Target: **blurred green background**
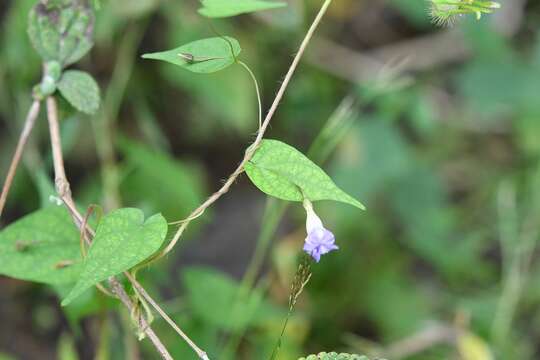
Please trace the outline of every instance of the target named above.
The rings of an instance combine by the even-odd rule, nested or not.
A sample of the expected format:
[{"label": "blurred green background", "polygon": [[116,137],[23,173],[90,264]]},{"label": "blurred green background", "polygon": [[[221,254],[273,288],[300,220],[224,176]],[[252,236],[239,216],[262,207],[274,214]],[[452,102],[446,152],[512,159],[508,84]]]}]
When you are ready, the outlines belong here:
[{"label": "blurred green background", "polygon": [[[412,360],[447,359],[482,360],[491,358],[510,360],[540,359],[540,264],[535,257],[540,225],[540,2],[529,0],[502,1],[502,10],[479,21],[465,17],[452,28],[436,28],[430,23],[425,0],[338,0],[332,5],[273,120],[267,137],[280,139],[312,155],[346,191],[363,201],[369,209],[365,213],[337,203],[317,203],[315,208],[335,235],[340,248],[313,267],[313,276],[287,328],[280,359],[295,359],[304,354],[333,350]],[[222,183],[238,164],[257,129],[256,97],[249,76],[238,66],[206,77],[186,72],[174,66],[140,59],[142,53],[172,48],[193,40],[215,35],[207,21],[196,14],[197,0],[103,0],[97,15],[95,48],[76,66],[93,74],[100,83],[103,101],[98,116],[81,116],[61,100],[62,133],[68,171],[77,201],[84,206],[97,202],[107,209],[136,205],[147,213],[162,212],[169,221],[182,219]],[[268,200],[243,176],[226,196],[192,226],[179,247],[164,261],[140,273],[145,286],[189,335],[215,359],[269,359],[286,313],[290,284],[305,234],[303,208]],[[70,307],[60,308],[56,289],[0,277],[0,359],[158,359],[146,340],[137,342],[128,314],[114,302],[93,291]],[[264,107],[268,108],[320,0],[289,0],[289,8],[211,22],[220,33],[236,37],[242,44],[244,57],[261,81]],[[0,174],[5,174],[28,106],[32,87],[41,80],[40,62],[26,35],[26,18],[34,0],[0,1]],[[1,223],[2,227],[51,200],[52,165],[46,126],[42,115],[26,153]],[[153,326],[177,359],[195,359],[193,352],[156,316]]]}]

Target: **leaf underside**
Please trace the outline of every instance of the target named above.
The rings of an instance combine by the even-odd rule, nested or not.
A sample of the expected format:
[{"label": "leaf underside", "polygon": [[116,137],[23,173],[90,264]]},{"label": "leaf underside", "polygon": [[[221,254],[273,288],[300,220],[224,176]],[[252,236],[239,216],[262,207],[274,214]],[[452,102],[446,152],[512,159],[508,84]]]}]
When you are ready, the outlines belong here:
[{"label": "leaf underside", "polygon": [[[263,306],[270,306],[264,302],[262,293],[255,290],[248,295],[241,298],[238,297],[239,285],[236,281],[220,272],[202,267],[193,267],[185,270],[182,275],[187,292],[187,298],[194,313],[206,322],[218,328],[230,331],[241,329],[251,323],[256,321]],[[235,313],[235,305],[241,304],[241,311]]]}]

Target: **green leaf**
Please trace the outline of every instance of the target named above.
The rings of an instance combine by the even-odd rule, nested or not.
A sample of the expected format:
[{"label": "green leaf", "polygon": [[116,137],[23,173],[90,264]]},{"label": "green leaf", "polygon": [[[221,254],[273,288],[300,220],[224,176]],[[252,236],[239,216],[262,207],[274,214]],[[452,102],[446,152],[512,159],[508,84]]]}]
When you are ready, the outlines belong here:
[{"label": "green leaf", "polygon": [[96,113],[99,108],[100,100],[100,93],[99,88],[92,76],[85,72],[76,70],[69,70],[64,72],[58,84],[58,89],[65,99],[74,107],[81,112],[92,115]]},{"label": "green leaf", "polygon": [[188,92],[190,97],[190,110],[192,114],[204,111],[205,121],[191,121],[189,125],[184,128],[185,135],[195,142],[211,141],[216,134],[216,128],[223,128],[224,131],[248,137],[253,130],[257,114],[255,105],[256,101],[256,94],[253,90],[253,84],[249,76],[239,76],[238,71],[223,71],[212,74],[212,81],[203,81],[198,77],[187,71],[178,71],[177,67],[163,63],[162,70],[163,77],[172,84]]},{"label": "green leaf", "polygon": [[355,206],[361,209],[366,209],[359,201],[353,198],[337,187],[330,177],[320,168],[299,151],[289,145],[276,140],[263,140],[253,157],[245,167],[246,172],[253,183],[262,191],[267,194],[284,200],[295,201],[303,201],[304,197],[311,201],[326,200],[334,200]]},{"label": "green leaf", "polygon": [[116,210],[105,216],[100,222],[86,258],[83,263],[83,269],[78,281],[66,298],[62,302],[63,306],[67,305],[86,290],[96,284],[131,268],[144,261],[158,250],[164,242],[167,231],[167,221],[159,214],[155,215],[144,221],[144,216],[141,210],[130,208]]},{"label": "green leaf", "polygon": [[251,292],[243,298],[239,300],[240,287],[237,281],[220,272],[211,269],[199,267],[194,267],[186,270],[182,273],[184,283],[186,287],[190,306],[195,314],[206,323],[225,330],[236,330],[241,329],[250,324],[256,323],[263,317],[274,311],[270,304],[264,302],[264,298],[261,292],[256,289]]},{"label": "green leaf", "polygon": [[[210,73],[219,71],[235,63],[235,58],[240,54],[241,50],[240,45],[236,39],[229,37],[224,38],[222,37],[213,37],[192,42],[171,50],[155,53],[145,54],[141,57],[147,59],[162,60],[179,66],[189,71],[196,73]],[[187,57],[192,57],[190,61]]]},{"label": "green leaf", "polygon": [[[122,196],[128,201],[146,209],[154,210],[159,209],[167,219],[177,219],[185,217],[204,200],[204,180],[197,168],[173,158],[166,153],[153,150],[141,144],[125,139],[120,139],[119,143],[120,149],[125,157],[128,164],[129,172],[122,183]],[[147,191],[149,184],[160,191]]]},{"label": "green leaf", "polygon": [[81,258],[79,242],[79,234],[68,213],[63,207],[51,206],[28,215],[10,225],[0,232],[0,274],[19,279],[51,284],[75,283],[81,271]]},{"label": "green leaf", "polygon": [[279,8],[287,6],[287,3],[279,1],[245,0],[202,0],[203,7],[199,9],[199,13],[204,16],[212,18],[217,18],[228,17],[259,11]]},{"label": "green leaf", "polygon": [[[308,355],[310,356],[300,358],[299,360],[368,360],[370,359],[365,356],[363,356],[355,354],[341,353],[339,354],[335,352],[325,353],[327,352],[321,352],[321,353],[314,355],[316,354]],[[385,359],[381,359],[379,360],[383,360]]]},{"label": "green leaf", "polygon": [[46,4],[39,2],[32,10],[29,15],[28,32],[31,42],[44,61],[58,61],[64,67],[76,62],[81,58],[90,50],[93,45],[93,37],[94,17],[92,9],[84,1],[74,1],[69,3],[61,2]]}]

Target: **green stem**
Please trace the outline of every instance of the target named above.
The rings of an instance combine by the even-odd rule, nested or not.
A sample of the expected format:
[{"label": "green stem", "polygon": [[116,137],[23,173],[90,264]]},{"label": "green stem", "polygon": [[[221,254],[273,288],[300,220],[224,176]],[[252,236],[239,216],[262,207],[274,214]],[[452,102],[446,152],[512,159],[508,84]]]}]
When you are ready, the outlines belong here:
[{"label": "green stem", "polygon": [[[503,351],[508,345],[508,336],[512,328],[512,323],[530,273],[530,266],[539,234],[538,225],[538,196],[533,196],[529,212],[521,225],[518,220],[518,212],[515,185],[504,183],[500,186],[498,198],[499,235],[501,246],[503,271],[502,288],[492,326],[492,338],[496,346]],[[533,188],[532,192],[538,192]]]},{"label": "green stem", "polygon": [[275,347],[271,355],[270,360],[274,360],[276,359],[282,344],[283,337],[290,318],[292,315],[294,309],[299,298],[309,281],[311,277],[311,266],[312,260],[307,254],[303,254],[298,268],[295,275],[291,288],[291,292],[289,298],[289,307],[288,312],[286,317],[279,337]]},{"label": "green stem", "polygon": [[109,360],[110,358],[109,352],[111,335],[110,322],[107,312],[103,312],[101,317],[99,321],[100,321],[99,334],[99,341],[98,346],[95,357],[95,360]]},{"label": "green stem", "polygon": [[219,33],[215,28],[210,20],[207,20],[210,28],[212,32],[222,39],[227,42],[231,52],[231,55],[235,62],[238,62],[238,60],[234,50],[234,47],[231,41],[225,36]]},{"label": "green stem", "polygon": [[256,92],[258,103],[258,119],[259,129],[261,128],[262,124],[262,103],[260,90],[258,82],[256,77],[248,65],[243,62],[238,60],[237,63],[243,67],[249,74],[254,84]]},{"label": "green stem", "polygon": [[282,344],[282,340],[289,320],[291,316],[294,309],[294,307],[290,307],[282,327],[282,329],[278,339],[278,341],[270,357],[270,360],[274,360],[276,359]]},{"label": "green stem", "polygon": [[265,212],[263,216],[263,225],[257,241],[257,245],[253,256],[242,280],[241,287],[247,290],[253,287],[258,273],[263,263],[265,257],[276,232],[278,226],[288,206],[287,202],[268,197],[266,203]]},{"label": "green stem", "polygon": [[[246,271],[241,282],[238,293],[235,298],[230,316],[230,321],[233,321],[243,309],[242,306],[246,301],[242,301],[251,295],[258,274],[262,266],[267,253],[278,226],[288,206],[288,203],[268,196],[262,222],[262,228],[256,243],[256,248]],[[237,330],[229,339],[223,351],[225,355],[232,356],[239,345],[247,327],[247,325],[242,328]],[[264,291],[265,286],[258,286],[259,290]],[[225,360],[230,357],[224,356]]]}]

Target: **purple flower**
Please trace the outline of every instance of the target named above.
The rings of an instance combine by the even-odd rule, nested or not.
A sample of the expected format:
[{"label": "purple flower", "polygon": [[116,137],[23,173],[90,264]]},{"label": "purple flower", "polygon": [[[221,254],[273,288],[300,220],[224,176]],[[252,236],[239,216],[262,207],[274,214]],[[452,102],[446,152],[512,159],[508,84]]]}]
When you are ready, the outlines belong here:
[{"label": "purple flower", "polygon": [[322,254],[323,255],[339,248],[335,244],[335,237],[333,233],[325,228],[324,227],[320,219],[314,211],[311,202],[304,200],[304,204],[307,214],[306,227],[307,235],[303,249],[308,254],[317,262],[319,262]]}]

